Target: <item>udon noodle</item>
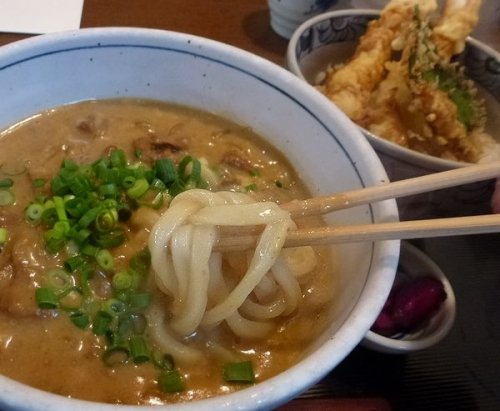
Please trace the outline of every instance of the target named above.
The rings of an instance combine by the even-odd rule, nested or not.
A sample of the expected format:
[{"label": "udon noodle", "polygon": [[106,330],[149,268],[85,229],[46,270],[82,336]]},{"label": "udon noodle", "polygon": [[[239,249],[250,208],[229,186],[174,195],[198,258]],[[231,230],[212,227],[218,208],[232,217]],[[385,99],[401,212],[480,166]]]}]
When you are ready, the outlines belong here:
[{"label": "udon noodle", "polygon": [[[174,344],[176,352],[172,352],[172,340],[176,337],[188,337],[201,327],[210,329],[225,322],[235,335],[245,338],[263,338],[274,328],[273,319],[291,314],[300,302],[302,291],[297,277],[313,269],[316,261],[314,252],[308,246],[297,250],[302,253],[301,268],[295,270],[289,257],[292,251],[281,251],[288,231],[296,227],[289,214],[273,202],[257,202],[248,194],[232,192],[213,192],[194,188],[179,195],[172,202],[167,212],[163,214],[153,227],[149,242],[149,246],[156,283],[161,290],[172,298],[171,317],[168,322],[168,328],[154,334],[158,344],[169,348],[174,356],[183,359],[194,359],[197,355],[196,351],[186,349],[184,345]],[[265,225],[256,247],[248,257],[248,269],[238,281],[225,273],[222,262],[222,254],[213,250],[220,226],[242,227]],[[164,324],[162,310],[155,309],[150,313],[151,321],[157,324]]]}]

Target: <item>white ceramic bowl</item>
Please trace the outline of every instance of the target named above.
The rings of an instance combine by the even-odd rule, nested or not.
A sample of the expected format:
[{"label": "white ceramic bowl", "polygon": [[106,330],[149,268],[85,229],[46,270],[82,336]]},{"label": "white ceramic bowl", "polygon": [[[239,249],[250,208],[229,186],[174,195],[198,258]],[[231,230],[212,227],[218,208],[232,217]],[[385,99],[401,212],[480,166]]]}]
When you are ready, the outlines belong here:
[{"label": "white ceramic bowl", "polygon": [[[365,32],[368,22],[380,16],[380,11],[364,9],[352,10],[348,9],[323,13],[304,22],[294,33],[288,45],[286,63],[289,70],[312,85],[316,84],[317,75],[325,70],[328,65],[345,62],[354,51],[359,38]],[[401,219],[427,218],[458,215],[481,214],[490,212],[490,199],[493,188],[493,181],[488,181],[412,196],[398,200]],[[491,48],[469,37],[464,51],[461,56],[461,60],[466,67],[468,76],[479,85],[485,98],[488,112],[488,129],[494,137],[500,125],[500,54]],[[361,128],[381,159],[391,180],[399,180],[451,169],[467,166],[468,163],[446,160],[420,153],[400,146]]]},{"label": "white ceramic bowl", "polygon": [[[421,350],[431,347],[441,341],[450,331],[454,323],[456,311],[456,301],[452,286],[447,278],[438,265],[423,252],[411,244],[403,241],[401,245],[400,265],[400,269],[407,277],[414,278],[420,276],[430,276],[440,280],[443,284],[447,297],[440,308],[433,316],[431,320],[422,328],[412,333],[403,335],[398,338],[392,338],[383,336],[372,331],[368,332],[362,342],[363,346],[380,352],[394,354],[403,354]],[[395,284],[399,281],[397,277]]]},{"label": "white ceramic bowl", "polygon": [[[155,30],[123,28],[99,28],[37,37],[2,47],[0,53],[0,129],[47,108],[81,100],[120,97],[136,97],[163,100],[191,106],[223,115],[239,123],[251,126],[288,157],[314,195],[364,187],[387,182],[387,176],[376,154],[358,129],[341,113],[335,110],[323,96],[287,71],[263,59],[227,45],[189,35]],[[339,246],[339,297],[331,324],[309,350],[301,362],[275,377],[233,394],[201,401],[171,406],[153,406],[153,410],[245,410],[270,409],[289,400],[308,388],[328,373],[361,341],[384,304],[394,279],[399,253],[399,240]],[[68,411],[140,411],[143,407],[101,404],[71,399],[30,388],[4,377],[0,377],[0,409]],[[397,208],[394,200],[343,210],[329,217],[328,222],[337,224],[368,223],[397,220]]]}]

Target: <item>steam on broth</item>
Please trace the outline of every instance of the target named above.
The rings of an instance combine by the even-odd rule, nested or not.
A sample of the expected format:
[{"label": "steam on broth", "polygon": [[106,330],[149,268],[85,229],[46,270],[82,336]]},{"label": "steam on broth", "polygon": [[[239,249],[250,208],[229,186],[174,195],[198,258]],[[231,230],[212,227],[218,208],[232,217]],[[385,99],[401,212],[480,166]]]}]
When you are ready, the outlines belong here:
[{"label": "steam on broth", "polygon": [[[125,99],[82,102],[53,109],[16,124],[1,133],[0,170],[1,191],[9,197],[0,208],[0,228],[7,236],[0,249],[0,373],[38,388],[66,396],[102,402],[133,404],[157,404],[191,400],[229,393],[253,382],[265,380],[298,362],[310,344],[326,328],[334,295],[334,279],[330,250],[302,248],[266,256],[272,244],[265,245],[260,254],[268,264],[250,287],[237,297],[238,305],[225,301],[246,275],[253,252],[214,253],[205,243],[189,236],[199,228],[180,223],[166,210],[189,208],[193,201],[222,205],[251,206],[241,214],[226,215],[239,225],[260,222],[249,214],[254,202],[283,203],[309,194],[284,156],[249,129],[211,114],[160,102]],[[185,272],[194,250],[202,250],[210,267],[209,279],[197,277],[196,260],[190,277]],[[212,208],[204,212],[212,225],[207,231],[223,223]],[[294,228],[283,214],[268,224],[282,224],[281,229]],[[176,225],[175,241],[166,252],[166,236],[173,235],[168,224]],[[322,224],[320,220],[309,218],[298,221],[299,226]],[[228,375],[243,371],[246,377]],[[207,301],[199,306],[199,296]]]}]

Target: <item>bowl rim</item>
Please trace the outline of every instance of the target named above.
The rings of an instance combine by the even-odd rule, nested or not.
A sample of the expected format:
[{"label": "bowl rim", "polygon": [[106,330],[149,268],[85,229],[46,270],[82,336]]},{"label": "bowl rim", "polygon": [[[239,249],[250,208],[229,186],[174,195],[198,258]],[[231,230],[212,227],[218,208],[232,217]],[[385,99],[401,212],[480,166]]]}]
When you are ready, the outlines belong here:
[{"label": "bowl rim", "polygon": [[[445,159],[422,153],[399,145],[374,134],[360,125],[356,125],[372,144],[375,149],[379,149],[387,156],[413,165],[417,165],[432,172],[441,171],[464,167],[474,164],[464,162]],[[312,27],[328,19],[351,16],[372,16],[375,18],[381,14],[381,10],[364,8],[362,9],[351,9],[335,10],[322,13],[307,20],[298,27],[293,33],[287,46],[285,66],[298,77],[309,84],[303,74],[295,51],[298,43],[303,33]],[[486,54],[491,55],[500,65],[500,52],[471,36],[467,36],[466,43],[478,48]]]},{"label": "bowl rim", "polygon": [[439,311],[443,313],[443,317],[442,326],[433,333],[422,338],[412,340],[408,339],[398,339],[383,336],[373,331],[369,330],[362,341],[361,345],[367,348],[384,353],[399,354],[422,350],[430,347],[440,342],[449,333],[453,326],[456,315],[456,297],[452,286],[448,278],[434,260],[421,250],[407,241],[402,241],[401,246],[401,258],[404,259],[405,255],[409,255],[417,259],[432,272],[432,276],[439,279],[443,284],[447,297],[443,305]]},{"label": "bowl rim", "polygon": [[[143,406],[108,404],[69,398],[34,388],[0,375],[0,404],[20,410],[30,410],[51,406],[53,410],[96,411],[139,411],[153,407],[157,410],[197,410],[202,406],[206,409],[213,406],[223,409],[266,409],[289,400],[312,385],[329,372],[352,351],[361,340],[375,318],[376,313],[368,312],[367,307],[362,304],[352,308],[338,334],[327,341],[313,353],[293,367],[262,383],[227,395],[223,395],[190,403]],[[120,36],[130,37],[136,41],[156,41],[160,40],[194,48],[203,49],[200,53],[205,53],[209,58],[215,54],[239,67],[246,63],[250,64],[265,77],[276,77],[276,83],[283,87],[291,87],[292,92],[304,94],[304,101],[312,103],[312,107],[322,120],[331,117],[331,110],[325,106],[326,98],[280,66],[247,51],[213,40],[189,34],[156,29],[128,27],[99,27],[41,35],[21,40],[7,45],[0,48],[0,60],[9,60],[18,55],[22,55],[39,47],[46,49],[56,45],[62,47],[87,41],[96,42],[106,40],[106,36],[111,36],[115,40]],[[369,143],[339,109],[335,130],[350,130],[361,137],[355,143],[361,151],[373,152],[373,156],[367,157],[366,167],[373,168],[374,176],[369,177],[387,181],[387,174]],[[386,263],[377,273],[376,279],[387,285],[387,295],[395,275],[395,266]],[[382,241],[378,247],[379,253],[398,259],[400,240]],[[361,289],[360,298],[367,296],[381,306],[387,296],[370,290],[370,282],[375,279],[369,277]],[[396,219],[398,214],[395,199],[379,207]],[[307,381],[296,378],[298,370],[308,375]],[[332,344],[336,347],[339,354],[332,360],[331,351]],[[357,338],[349,338],[355,330]],[[287,388],[286,393],[282,388],[284,384]],[[16,394],[14,398],[7,397]]]}]

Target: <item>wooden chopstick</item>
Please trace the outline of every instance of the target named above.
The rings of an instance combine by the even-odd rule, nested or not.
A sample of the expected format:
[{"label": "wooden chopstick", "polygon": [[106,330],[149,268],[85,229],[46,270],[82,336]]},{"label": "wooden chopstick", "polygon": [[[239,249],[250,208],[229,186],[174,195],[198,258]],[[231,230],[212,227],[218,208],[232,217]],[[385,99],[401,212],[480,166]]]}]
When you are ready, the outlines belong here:
[{"label": "wooden chopstick", "polygon": [[[284,247],[295,247],[308,245],[312,246],[351,242],[374,241],[398,239],[406,239],[479,234],[500,232],[500,214],[486,215],[409,221],[369,224],[337,226],[329,226],[296,230],[289,232],[285,241]],[[217,241],[215,249],[219,251],[237,251],[255,247],[258,237],[257,235],[246,235],[237,237],[220,237]]]},{"label": "wooden chopstick", "polygon": [[295,200],[280,206],[290,212],[293,217],[297,217],[328,213],[337,210],[344,209],[372,202],[401,197],[484,180],[493,178],[500,177],[500,161],[485,164],[473,165],[442,172],[435,173],[423,176],[384,184],[351,191],[343,192],[328,196],[321,196],[303,200]]},{"label": "wooden chopstick", "polygon": [[[288,233],[284,247],[294,247],[306,245],[321,245],[347,242],[374,241],[396,239],[405,239],[474,234],[500,232],[500,215],[484,215],[478,216],[447,218],[424,220],[354,225],[300,229]],[[297,200],[281,205],[283,209],[289,211],[292,217],[299,217],[326,213],[368,203],[446,188],[493,178],[500,176],[500,161],[486,164],[474,165],[452,170],[394,182],[372,187],[340,193],[329,196],[322,196],[304,200]],[[240,230],[239,234],[223,232],[214,248],[218,250],[233,251],[255,247],[259,234],[246,230]]]}]

